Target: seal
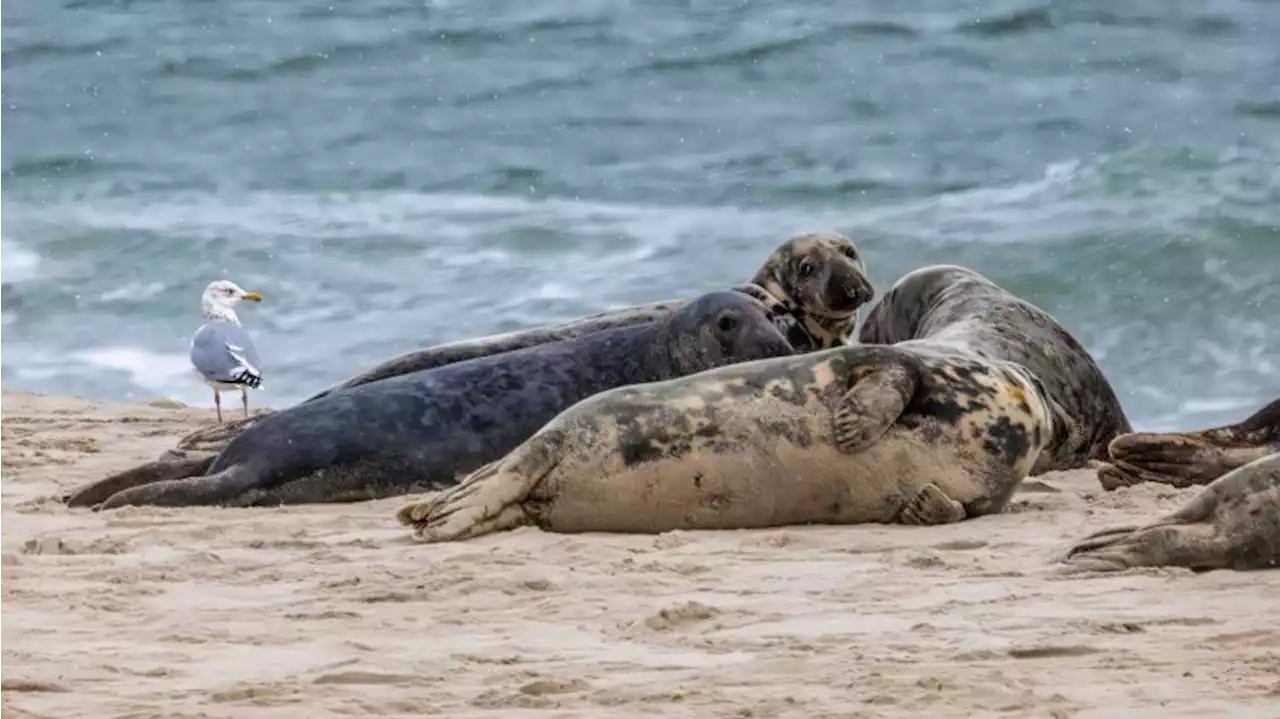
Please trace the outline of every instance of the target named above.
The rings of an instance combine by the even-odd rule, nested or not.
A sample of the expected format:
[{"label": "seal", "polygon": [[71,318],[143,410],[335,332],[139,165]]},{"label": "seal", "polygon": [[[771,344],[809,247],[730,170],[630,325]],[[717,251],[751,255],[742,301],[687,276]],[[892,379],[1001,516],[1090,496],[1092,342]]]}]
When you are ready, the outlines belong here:
[{"label": "seal", "polygon": [[1250,570],[1276,567],[1280,560],[1280,453],[1273,453],[1242,465],[1214,480],[1182,508],[1158,521],[1144,526],[1108,529],[1091,535],[1074,544],[1062,558],[1067,574],[1082,571],[1114,571],[1143,566],[1177,566],[1199,571],[1218,569]]},{"label": "seal", "polygon": [[395,515],[423,543],[460,540],[531,524],[550,531],[655,533],[678,529],[756,528],[801,524],[894,523],[933,526],[1002,511],[1042,450],[1060,430],[1054,416],[1060,414],[1035,377],[1018,365],[944,347],[844,346],[807,354],[742,363],[658,383],[618,388],[586,399],[560,414],[506,457],[482,468],[436,498],[403,506]]},{"label": "seal", "polygon": [[1101,463],[1097,470],[1098,481],[1107,491],[1141,482],[1154,482],[1184,487],[1208,484],[1226,473],[1260,458],[1280,451],[1280,399],[1268,404],[1241,422],[1197,431],[1158,433],[1128,433],[1117,437],[1108,445],[1109,462]]},{"label": "seal", "polygon": [[559,412],[588,396],[619,386],[668,379],[738,362],[792,354],[792,349],[763,303],[741,293],[723,290],[704,295],[661,321],[599,332],[572,340],[537,346],[370,383],[267,416],[234,439],[209,465],[204,476],[156,481],[127,487],[128,480],[110,477],[73,495],[67,502],[78,507],[101,500],[103,508],[145,504],[175,506],[200,504],[249,505],[355,501],[450,486],[462,475],[509,452]]},{"label": "seal", "polygon": [[985,358],[1003,360],[1021,365],[1042,383],[1053,400],[1067,411],[1071,429],[1041,454],[1031,474],[1088,466],[1093,461],[1106,459],[1107,446],[1117,435],[1131,431],[1131,426],[1110,383],[1086,349],[1051,314],[1001,288],[998,284],[968,268],[952,265],[935,265],[915,270],[901,277],[870,311],[858,337],[862,344],[891,344],[905,348],[920,344],[949,347]]},{"label": "seal", "polygon": [[[874,298],[875,293],[859,250],[849,238],[829,231],[793,235],[774,250],[748,283],[733,288],[768,304],[796,350],[807,351],[846,344],[858,319],[858,309]],[[460,362],[579,337],[604,330],[661,320],[685,305],[686,300],[668,300],[591,315],[571,322],[439,345],[393,358],[305,400],[310,402],[333,393],[383,379]],[[176,457],[198,459],[195,454],[220,452],[232,438],[270,412],[262,411],[253,417],[199,430],[179,441]]]}]

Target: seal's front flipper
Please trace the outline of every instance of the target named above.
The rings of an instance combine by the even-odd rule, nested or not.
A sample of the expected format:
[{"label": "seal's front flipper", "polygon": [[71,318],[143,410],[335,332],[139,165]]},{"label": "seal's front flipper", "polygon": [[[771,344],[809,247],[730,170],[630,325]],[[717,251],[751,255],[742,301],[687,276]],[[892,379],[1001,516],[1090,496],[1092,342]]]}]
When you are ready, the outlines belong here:
[{"label": "seal's front flipper", "polygon": [[150,462],[83,486],[63,497],[63,501],[70,507],[89,507],[99,504],[117,493],[133,488],[155,483],[180,479],[202,475],[212,463],[216,455],[209,455],[190,458],[186,457]]},{"label": "seal's front flipper", "polygon": [[918,380],[915,371],[904,363],[895,362],[869,368],[852,368],[852,372],[857,373],[851,387],[839,402],[834,415],[834,440],[837,448],[850,454],[864,450],[877,442],[900,416],[916,390]]},{"label": "seal's front flipper", "polygon": [[212,475],[156,482],[123,490],[110,495],[96,510],[109,509],[129,505],[184,506],[202,505],[206,506],[228,504],[258,486],[257,474],[244,465],[236,465]]},{"label": "seal's front flipper", "polygon": [[905,525],[928,526],[954,523],[964,520],[967,514],[962,504],[948,496],[934,484],[930,483],[925,486],[900,509],[898,516],[898,522]]},{"label": "seal's front flipper", "polygon": [[412,527],[415,539],[425,543],[464,540],[533,523],[532,519],[521,506],[535,486],[557,466],[561,452],[562,431],[545,428],[501,460],[484,465],[467,477],[463,482],[431,500],[402,507],[397,513],[397,520],[403,525]]}]

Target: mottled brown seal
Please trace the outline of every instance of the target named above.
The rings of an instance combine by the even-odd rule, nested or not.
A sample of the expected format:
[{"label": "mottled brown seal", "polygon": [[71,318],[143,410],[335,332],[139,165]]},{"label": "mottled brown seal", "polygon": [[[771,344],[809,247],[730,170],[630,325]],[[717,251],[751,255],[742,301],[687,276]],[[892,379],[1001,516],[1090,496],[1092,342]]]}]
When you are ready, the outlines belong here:
[{"label": "mottled brown seal", "polygon": [[1103,463],[1097,470],[1100,483],[1107,491],[1141,482],[1155,482],[1180,487],[1208,484],[1226,473],[1260,458],[1280,451],[1280,399],[1268,404],[1241,422],[1197,431],[1157,433],[1129,433],[1118,436],[1108,445],[1110,463]]},{"label": "mottled brown seal", "polygon": [[1114,528],[1093,534],[1073,545],[1063,559],[1068,573],[1076,571],[1114,571],[1143,566],[1178,566],[1200,571],[1218,569],[1250,570],[1276,567],[1280,560],[1280,452],[1250,461],[1214,480],[1180,510],[1154,523],[1139,527]]},{"label": "mottled brown seal", "polygon": [[902,348],[920,344],[949,347],[987,359],[1009,361],[1026,368],[1046,389],[1051,398],[1062,406],[1072,421],[1072,428],[1041,454],[1031,474],[1088,466],[1092,460],[1105,459],[1108,444],[1118,435],[1132,429],[1113,389],[1087,350],[1049,313],[1009,292],[973,270],[955,265],[939,265],[917,269],[901,277],[870,311],[858,337],[862,344],[893,344]]},{"label": "mottled brown seal", "polygon": [[[858,320],[858,309],[875,297],[860,251],[849,238],[831,231],[793,235],[773,251],[749,282],[734,288],[764,302],[779,320],[781,328],[796,351],[803,352],[846,344]],[[571,339],[606,330],[663,319],[686,304],[689,300],[668,300],[601,313],[570,322],[440,345],[393,358],[305,400],[314,401],[332,393],[382,379],[563,340]],[[239,433],[270,413],[265,411],[246,419],[198,430],[179,441],[177,450],[160,461],[198,461],[202,455],[220,452]]]},{"label": "mottled brown seal", "polygon": [[1042,451],[1059,430],[1055,408],[1036,379],[1020,366],[938,346],[909,348],[854,346],[744,363],[668,381],[618,388],[587,399],[566,410],[504,458],[482,468],[439,497],[403,507],[396,516],[422,542],[464,539],[529,524],[557,532],[609,531],[651,533],[679,529],[752,528],[811,523],[834,524],[870,523],[941,524],[1001,511]]}]

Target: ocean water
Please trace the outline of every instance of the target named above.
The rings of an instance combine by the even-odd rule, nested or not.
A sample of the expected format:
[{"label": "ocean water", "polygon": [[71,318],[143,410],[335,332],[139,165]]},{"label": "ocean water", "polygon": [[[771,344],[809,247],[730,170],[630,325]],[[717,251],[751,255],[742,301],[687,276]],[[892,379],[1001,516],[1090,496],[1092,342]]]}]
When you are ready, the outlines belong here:
[{"label": "ocean water", "polygon": [[558,321],[620,305],[694,294],[743,280],[789,233],[830,228],[851,236],[865,253],[878,293],[917,265],[967,264],[1051,312],[1086,344],[1111,379],[1136,426],[1156,430],[1234,421],[1280,392],[1280,3],[1263,1],[999,2],[685,2],[381,0],[330,2],[12,0],[3,13],[2,378],[4,386],[123,400],[163,395],[208,405],[212,397],[186,366],[204,284],[227,277],[267,298],[240,311],[263,356],[267,382],[252,402],[283,407],[396,353],[426,345]]}]

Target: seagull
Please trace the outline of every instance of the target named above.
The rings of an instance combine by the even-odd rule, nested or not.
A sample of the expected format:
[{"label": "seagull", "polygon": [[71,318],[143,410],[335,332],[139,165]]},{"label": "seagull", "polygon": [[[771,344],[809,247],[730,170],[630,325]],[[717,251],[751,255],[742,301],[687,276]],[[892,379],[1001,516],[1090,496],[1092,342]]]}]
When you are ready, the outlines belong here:
[{"label": "seagull", "polygon": [[208,321],[196,331],[191,342],[190,361],[205,383],[212,387],[218,422],[222,423],[220,393],[237,389],[241,392],[245,418],[249,417],[247,388],[259,388],[264,380],[256,349],[248,334],[241,326],[233,306],[241,300],[260,302],[263,296],[256,292],[247,292],[234,283],[226,280],[218,280],[209,284],[203,292],[202,301],[203,317]]}]

